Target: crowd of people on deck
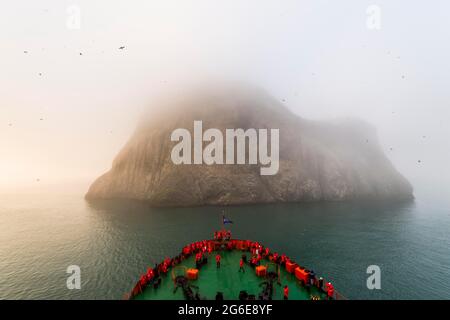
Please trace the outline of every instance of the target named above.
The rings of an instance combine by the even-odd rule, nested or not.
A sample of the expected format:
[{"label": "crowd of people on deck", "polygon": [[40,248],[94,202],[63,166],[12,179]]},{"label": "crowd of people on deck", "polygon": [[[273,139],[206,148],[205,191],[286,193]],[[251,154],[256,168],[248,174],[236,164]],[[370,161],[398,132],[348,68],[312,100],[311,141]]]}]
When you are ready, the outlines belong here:
[{"label": "crowd of people on deck", "polygon": [[222,230],[218,231],[215,231],[214,234],[214,240],[230,240],[231,238],[231,231],[229,230]]},{"label": "crowd of people on deck", "polygon": [[[219,252],[222,250],[232,250],[236,249],[249,252],[251,253],[251,257],[248,262],[251,267],[255,267],[259,266],[264,258],[267,258],[274,263],[284,268],[287,263],[293,263],[295,262],[284,254],[280,254],[273,252],[268,248],[255,241],[231,239],[231,232],[227,230],[215,231],[213,240],[204,240],[192,243],[184,247],[179,255],[173,258],[167,258],[152,268],[149,268],[146,273],[142,275],[134,288],[127,298],[130,299],[141,293],[148,285],[152,285],[155,289],[161,285],[161,276],[167,273],[169,269],[178,265],[183,261],[193,255],[195,255],[195,260],[196,268],[199,269],[208,262],[208,256],[211,256],[213,251],[218,251],[215,258],[217,268],[220,268],[221,256]],[[307,281],[303,283],[308,289],[314,285],[327,293],[328,299],[333,299],[335,294],[333,285],[329,282],[324,286],[324,282],[323,278],[317,278],[313,270],[308,271],[308,277]],[[244,267],[247,262],[247,257],[244,253],[239,262],[239,272],[246,272]],[[289,289],[286,285],[283,290],[284,299],[288,299],[289,293]]]}]

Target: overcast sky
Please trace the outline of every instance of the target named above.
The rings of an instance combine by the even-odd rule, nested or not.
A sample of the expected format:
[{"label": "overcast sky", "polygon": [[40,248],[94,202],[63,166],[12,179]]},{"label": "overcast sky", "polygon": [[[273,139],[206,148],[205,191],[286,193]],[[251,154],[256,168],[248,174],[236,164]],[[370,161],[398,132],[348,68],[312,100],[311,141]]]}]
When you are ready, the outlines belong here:
[{"label": "overcast sky", "polygon": [[[114,157],[131,134],[142,111],[152,107],[152,97],[162,90],[177,90],[192,79],[225,76],[252,82],[263,87],[302,117],[316,119],[326,119],[349,116],[362,118],[372,123],[378,130],[380,140],[387,154],[399,170],[416,185],[423,181],[436,185],[448,176],[446,167],[450,160],[449,126],[450,104],[450,2],[445,0],[420,1],[402,0],[370,1],[358,0],[264,1],[236,0],[172,1],[42,0],[34,1],[14,0],[4,4],[0,13],[0,191],[37,190],[64,184],[59,190],[85,190],[90,182],[109,168]],[[78,29],[77,10],[81,15]]]}]

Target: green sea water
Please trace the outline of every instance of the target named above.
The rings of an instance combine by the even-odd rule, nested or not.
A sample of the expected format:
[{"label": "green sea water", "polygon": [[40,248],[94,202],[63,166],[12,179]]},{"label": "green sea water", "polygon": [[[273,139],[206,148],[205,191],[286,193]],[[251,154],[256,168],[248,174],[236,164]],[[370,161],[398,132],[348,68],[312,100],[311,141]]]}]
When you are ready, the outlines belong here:
[{"label": "green sea water", "polygon": [[[82,196],[9,195],[0,197],[0,299],[120,299],[131,289],[141,273],[165,257],[176,255],[185,244],[212,237],[212,232],[220,226],[222,208],[216,207],[158,209],[136,202],[107,202],[87,203]],[[414,201],[384,204],[373,202],[284,204],[226,207],[227,216],[235,222],[231,227],[234,237],[257,240],[275,251],[286,254],[334,283],[336,289],[350,299],[450,299],[450,201],[445,197],[416,196]],[[368,265],[378,265],[381,270],[381,290],[369,290],[366,285]],[[66,285],[68,265],[78,265],[81,270],[81,289],[69,290]]]}]

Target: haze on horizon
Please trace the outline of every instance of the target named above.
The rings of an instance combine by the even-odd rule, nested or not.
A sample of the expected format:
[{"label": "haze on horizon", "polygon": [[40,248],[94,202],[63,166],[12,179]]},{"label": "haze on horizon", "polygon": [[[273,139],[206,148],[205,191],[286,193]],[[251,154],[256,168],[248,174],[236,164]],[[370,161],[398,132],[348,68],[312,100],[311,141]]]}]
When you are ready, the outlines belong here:
[{"label": "haze on horizon", "polygon": [[[417,187],[417,183],[427,182],[435,188],[443,181],[450,182],[446,167],[450,160],[450,127],[447,123],[450,117],[450,97],[447,90],[450,79],[450,26],[448,1],[433,1],[433,6],[421,1],[373,1],[349,0],[336,2],[319,0],[301,1],[206,1],[139,1],[114,3],[104,0],[79,0],[69,1],[43,0],[36,2],[18,0],[4,5],[0,14],[1,39],[0,80],[1,103],[0,110],[0,193],[41,192],[47,190],[85,192],[92,181],[110,168],[112,160],[130,136],[143,112],[159,106],[151,102],[161,93],[176,94],[190,83],[210,79],[236,79],[261,86],[300,116],[311,119],[331,119],[345,117],[361,118],[376,126],[383,148],[398,170]],[[380,30],[367,28],[367,8],[375,3],[380,9]],[[74,14],[73,8],[80,8],[80,29],[68,29],[67,22]]]}]

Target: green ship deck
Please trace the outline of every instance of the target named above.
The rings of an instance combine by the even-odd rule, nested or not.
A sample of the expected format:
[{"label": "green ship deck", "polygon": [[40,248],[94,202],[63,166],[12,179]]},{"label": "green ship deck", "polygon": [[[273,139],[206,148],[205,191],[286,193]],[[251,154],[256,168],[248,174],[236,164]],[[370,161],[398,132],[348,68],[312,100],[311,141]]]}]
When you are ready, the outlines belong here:
[{"label": "green ship deck", "polygon": [[[262,283],[267,279],[256,275],[255,269],[248,264],[245,265],[245,273],[239,272],[239,261],[244,252],[249,258],[249,253],[239,250],[225,251],[220,251],[221,259],[221,267],[217,269],[215,259],[217,252],[212,252],[208,257],[208,263],[202,266],[199,272],[197,280],[189,280],[190,285],[198,287],[198,292],[201,299],[214,300],[217,292],[222,292],[224,300],[237,300],[241,290],[246,290],[249,295],[255,295],[257,300],[259,294],[263,289]],[[289,300],[310,300],[313,296],[321,299],[326,299],[326,293],[320,291],[315,287],[311,287],[309,290],[300,284],[293,274],[288,273],[284,268],[280,267],[280,279],[281,285],[274,283],[274,289],[272,299],[277,300],[283,299],[283,289],[286,284],[289,288]],[[179,288],[174,292],[175,287],[172,277],[172,270],[160,278],[162,278],[161,285],[156,289],[150,285],[145,288],[142,293],[135,296],[134,299],[141,300],[184,300],[183,289]],[[176,274],[177,270],[181,270],[185,268],[195,268],[195,259],[193,255],[180,263],[173,272]],[[263,259],[260,264],[276,268],[268,259]]]}]

